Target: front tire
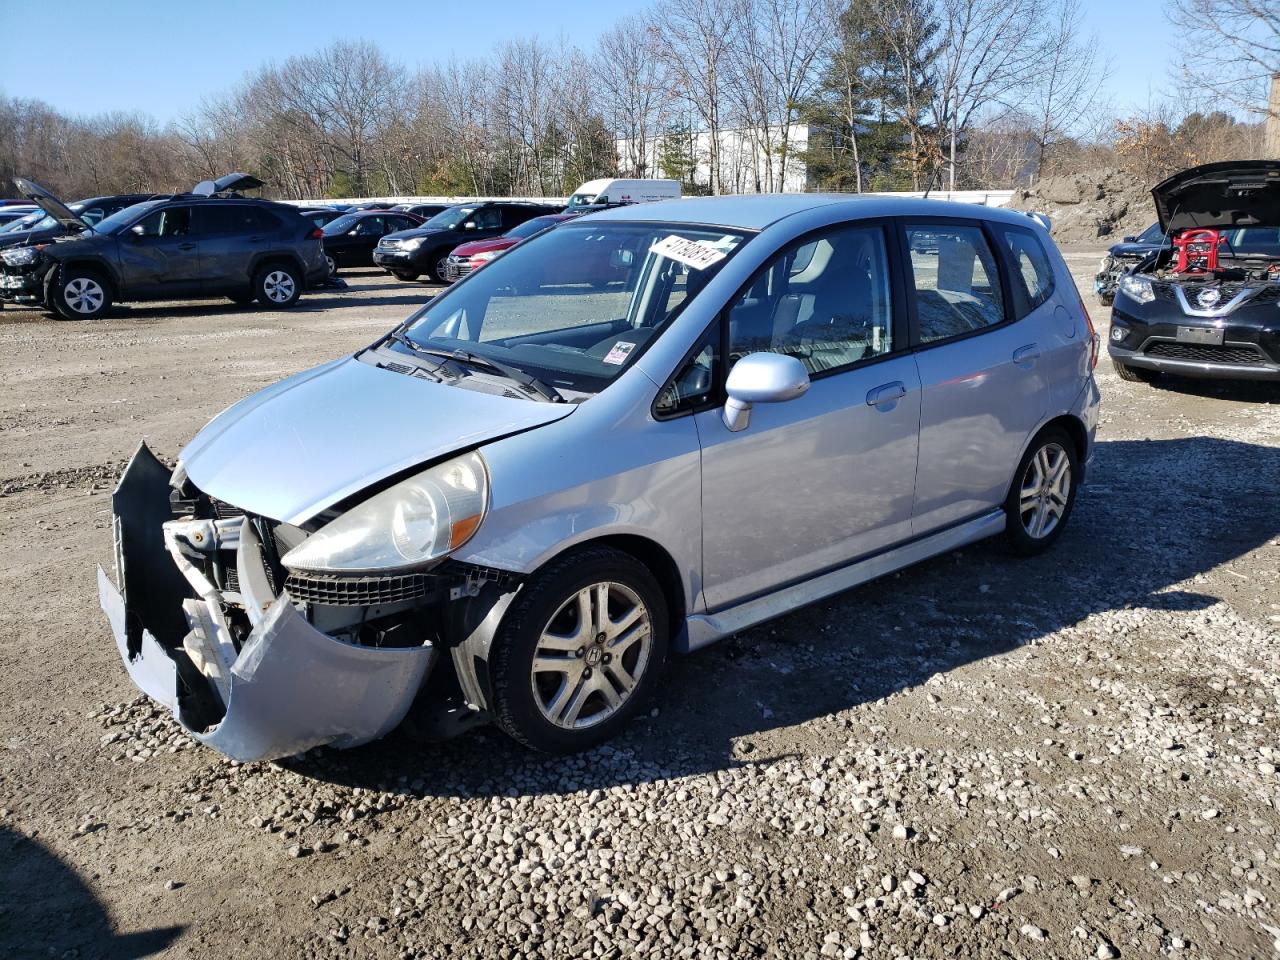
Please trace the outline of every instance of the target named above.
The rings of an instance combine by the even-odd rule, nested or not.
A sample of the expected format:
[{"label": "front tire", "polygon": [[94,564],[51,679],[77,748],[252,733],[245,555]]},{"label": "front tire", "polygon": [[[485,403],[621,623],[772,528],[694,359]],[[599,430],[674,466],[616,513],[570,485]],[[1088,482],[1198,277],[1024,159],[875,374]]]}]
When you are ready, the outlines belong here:
[{"label": "front tire", "polygon": [[1112,360],[1113,367],[1118,377],[1123,381],[1130,382],[1152,383],[1160,377],[1159,372],[1129,366],[1117,360]]},{"label": "front tire", "polygon": [[254,297],[261,305],[272,308],[289,308],[299,299],[302,285],[301,276],[295,267],[284,263],[274,263],[266,265],[259,269],[254,278]]},{"label": "front tire", "polygon": [[668,606],[663,591],[649,569],[629,554],[603,546],[569,552],[533,576],[521,589],[495,637],[490,660],[495,722],[510,737],[532,749],[561,754],[588,749],[616,735],[632,719],[656,684],[664,665],[669,642]]},{"label": "front tire", "polygon": [[416,280],[419,276],[419,272],[415,271],[393,270],[392,273],[396,278],[402,281],[408,282]]},{"label": "front tire", "polygon": [[110,285],[101,274],[87,269],[73,268],[64,271],[57,281],[51,297],[54,310],[62,318],[68,320],[93,320],[104,316],[112,306]]},{"label": "front tire", "polygon": [[1004,506],[1006,517],[1006,540],[1013,552],[1022,556],[1030,556],[1048,550],[1061,534],[1070,516],[1076,496],[1076,481],[1080,474],[1076,447],[1070,436],[1061,428],[1051,427],[1037,435],[1020,462]]}]

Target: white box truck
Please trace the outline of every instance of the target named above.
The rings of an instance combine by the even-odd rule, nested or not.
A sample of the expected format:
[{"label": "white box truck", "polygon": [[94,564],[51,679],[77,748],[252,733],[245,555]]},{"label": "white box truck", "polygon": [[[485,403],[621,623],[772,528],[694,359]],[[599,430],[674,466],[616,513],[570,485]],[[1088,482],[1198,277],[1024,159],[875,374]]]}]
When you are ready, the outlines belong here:
[{"label": "white box truck", "polygon": [[620,179],[604,178],[586,182],[579,187],[569,199],[566,209],[570,210],[591,205],[617,205],[680,198],[682,194],[680,181],[665,179]]}]

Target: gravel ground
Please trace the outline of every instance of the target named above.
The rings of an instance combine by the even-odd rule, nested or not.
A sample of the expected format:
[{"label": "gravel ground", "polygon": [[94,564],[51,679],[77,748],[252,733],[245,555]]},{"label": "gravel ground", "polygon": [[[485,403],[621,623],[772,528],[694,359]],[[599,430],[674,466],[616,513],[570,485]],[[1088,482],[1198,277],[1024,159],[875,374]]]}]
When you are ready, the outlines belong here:
[{"label": "gravel ground", "polygon": [[[442,957],[1266,957],[1280,947],[1277,696],[1280,692],[1280,388],[1124,383],[1100,366],[1104,411],[1097,465],[1064,538],[1048,556],[1016,562],[985,543],[873,583],[674,663],[653,710],[613,744],[570,760],[532,756],[485,729],[439,745],[399,735],[355,752],[319,750],[281,764],[236,765],[197,745],[129,686],[97,605],[92,563],[109,559],[111,481],[141,436],[170,458],[210,415],[255,388],[365,343],[423,299],[424,287],[356,273],[348,292],[312,296],[280,315],[216,304],[144,306],[96,324],[62,324],[33,312],[0,312],[0,956],[9,957]],[[1101,251],[1066,251],[1084,289]]]}]

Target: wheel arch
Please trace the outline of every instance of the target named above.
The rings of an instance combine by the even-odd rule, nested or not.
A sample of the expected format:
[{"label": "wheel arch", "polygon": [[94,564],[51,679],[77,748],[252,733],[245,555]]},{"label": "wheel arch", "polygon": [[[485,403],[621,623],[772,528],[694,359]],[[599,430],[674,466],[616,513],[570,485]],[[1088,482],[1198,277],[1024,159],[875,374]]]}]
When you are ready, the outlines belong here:
[{"label": "wheel arch", "polygon": [[77,256],[60,262],[49,274],[49,284],[54,283],[62,272],[74,269],[87,269],[99,274],[110,284],[114,299],[119,299],[125,292],[118,273],[110,263],[103,259],[92,257]]},{"label": "wheel arch", "polygon": [[1014,463],[1014,471],[1010,479],[1010,484],[1006,491],[1006,496],[1019,479],[1017,475],[1018,468],[1028,451],[1045,431],[1054,428],[1062,428],[1072,441],[1077,455],[1077,463],[1079,475],[1079,483],[1083,483],[1088,451],[1088,431],[1082,419],[1075,414],[1067,412],[1050,418],[1038,426],[1036,430],[1030,434]]},{"label": "wheel arch", "polygon": [[255,255],[250,264],[249,274],[246,280],[251,284],[259,271],[264,267],[277,263],[286,264],[299,272],[300,279],[305,283],[305,266],[295,253],[278,251],[276,252],[265,252]]}]

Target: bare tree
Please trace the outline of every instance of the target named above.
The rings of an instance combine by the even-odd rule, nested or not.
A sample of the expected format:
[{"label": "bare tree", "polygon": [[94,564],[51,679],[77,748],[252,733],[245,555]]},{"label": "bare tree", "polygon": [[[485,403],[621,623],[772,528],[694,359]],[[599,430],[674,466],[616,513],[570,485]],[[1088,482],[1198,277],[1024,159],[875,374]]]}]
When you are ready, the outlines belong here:
[{"label": "bare tree", "polygon": [[671,106],[671,84],[666,63],[659,53],[659,28],[649,16],[639,15],[624,19],[602,34],[597,41],[592,73],[597,86],[597,96],[607,124],[622,144],[621,162],[624,173],[639,177],[650,176],[648,147],[663,128]]},{"label": "bare tree", "polygon": [[710,191],[714,194],[721,191],[721,152],[722,118],[726,108],[724,84],[730,72],[730,42],[734,27],[727,4],[719,0],[659,0],[655,14],[662,27],[658,34],[658,50],[669,72],[673,95],[684,101],[701,121],[707,137]]},{"label": "bare tree", "polygon": [[1171,17],[1182,38],[1184,58],[1178,70],[1198,87],[1212,89],[1219,98],[1258,117],[1267,116],[1267,92],[1271,77],[1280,73],[1280,5],[1274,0],[1174,0]]},{"label": "bare tree", "polygon": [[1070,136],[1094,105],[1107,78],[1108,68],[1097,60],[1097,36],[1082,33],[1083,16],[1079,0],[1059,0],[1045,23],[1045,32],[1034,65],[1028,95],[1022,105],[1033,124],[1038,176],[1045,176],[1049,169],[1052,150]]}]

